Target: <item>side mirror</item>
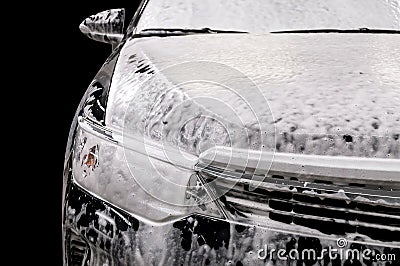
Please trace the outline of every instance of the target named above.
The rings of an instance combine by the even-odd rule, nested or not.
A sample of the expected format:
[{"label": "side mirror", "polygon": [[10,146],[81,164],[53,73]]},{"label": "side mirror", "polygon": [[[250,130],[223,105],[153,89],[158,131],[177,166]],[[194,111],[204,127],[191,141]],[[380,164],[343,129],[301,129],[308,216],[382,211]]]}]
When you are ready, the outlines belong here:
[{"label": "side mirror", "polygon": [[112,9],[110,10],[104,11],[97,14],[89,17],[82,22],[79,27],[81,32],[88,37],[96,41],[112,44],[113,47],[119,44],[123,38],[124,34],[125,9]]}]

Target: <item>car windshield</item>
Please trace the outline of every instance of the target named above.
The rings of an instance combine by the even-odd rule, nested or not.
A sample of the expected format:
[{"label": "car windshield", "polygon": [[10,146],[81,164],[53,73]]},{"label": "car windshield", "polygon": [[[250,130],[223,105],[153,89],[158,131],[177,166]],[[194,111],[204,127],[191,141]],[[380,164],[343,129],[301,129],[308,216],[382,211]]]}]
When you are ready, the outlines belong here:
[{"label": "car windshield", "polygon": [[201,29],[206,28],[218,30],[237,31],[256,33],[266,33],[276,31],[305,30],[314,29],[343,29],[343,30],[364,28],[375,29],[400,30],[400,0],[228,0],[149,0],[138,24],[135,33],[140,33],[150,29]]}]

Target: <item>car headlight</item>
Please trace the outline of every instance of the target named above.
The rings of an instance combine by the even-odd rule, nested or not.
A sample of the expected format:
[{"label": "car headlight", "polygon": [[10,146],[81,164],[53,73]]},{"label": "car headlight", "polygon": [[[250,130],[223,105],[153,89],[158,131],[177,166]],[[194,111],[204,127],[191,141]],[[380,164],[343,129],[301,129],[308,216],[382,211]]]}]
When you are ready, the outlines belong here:
[{"label": "car headlight", "polygon": [[201,213],[218,217],[222,217],[216,205],[211,199],[205,190],[201,181],[195,171],[195,166],[197,162],[197,157],[164,146],[160,147],[155,143],[136,139],[132,137],[123,136],[120,132],[107,129],[103,126],[93,122],[88,118],[79,117],[77,132],[74,142],[72,161],[72,171],[75,182],[87,191],[108,202],[129,212],[133,215],[155,223],[167,222],[179,219],[194,213]]}]

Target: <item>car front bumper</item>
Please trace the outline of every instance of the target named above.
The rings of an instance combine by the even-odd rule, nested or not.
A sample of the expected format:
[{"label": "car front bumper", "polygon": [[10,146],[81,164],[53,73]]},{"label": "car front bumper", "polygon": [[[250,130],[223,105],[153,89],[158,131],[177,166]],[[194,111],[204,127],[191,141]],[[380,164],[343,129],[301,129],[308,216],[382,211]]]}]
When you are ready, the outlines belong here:
[{"label": "car front bumper", "polygon": [[65,188],[63,229],[64,237],[64,265],[272,265],[303,265],[313,265],[321,263],[323,265],[389,265],[400,265],[400,248],[381,245],[369,245],[333,238],[327,234],[326,238],[316,237],[273,230],[261,226],[245,225],[196,214],[191,215],[180,220],[162,225],[155,225],[145,221],[99,198],[78,185],[70,177]]}]

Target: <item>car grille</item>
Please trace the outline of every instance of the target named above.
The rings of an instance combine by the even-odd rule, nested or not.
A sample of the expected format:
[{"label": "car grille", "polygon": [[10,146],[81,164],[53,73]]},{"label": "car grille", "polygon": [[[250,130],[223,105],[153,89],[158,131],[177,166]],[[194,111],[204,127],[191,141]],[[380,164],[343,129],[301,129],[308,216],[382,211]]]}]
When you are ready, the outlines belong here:
[{"label": "car grille", "polygon": [[219,201],[227,211],[227,215],[243,221],[255,221],[259,224],[264,224],[280,222],[290,227],[299,226],[317,230],[324,234],[339,236],[359,235],[368,237],[367,240],[386,242],[400,242],[400,192],[399,187],[386,185],[382,183],[376,184],[372,181],[354,183],[348,182],[333,182],[320,177],[314,178],[289,173],[283,174],[270,171],[255,183],[253,174],[246,173],[221,171],[222,167],[214,167],[210,165],[199,166],[199,175],[205,184],[212,184],[213,193],[220,193]]},{"label": "car grille", "polygon": [[90,250],[87,244],[83,239],[83,238],[78,235],[72,231],[68,231],[68,235],[69,241],[67,242],[68,260],[68,265],[77,266],[84,266],[88,265],[89,261],[88,258],[90,258]]}]

